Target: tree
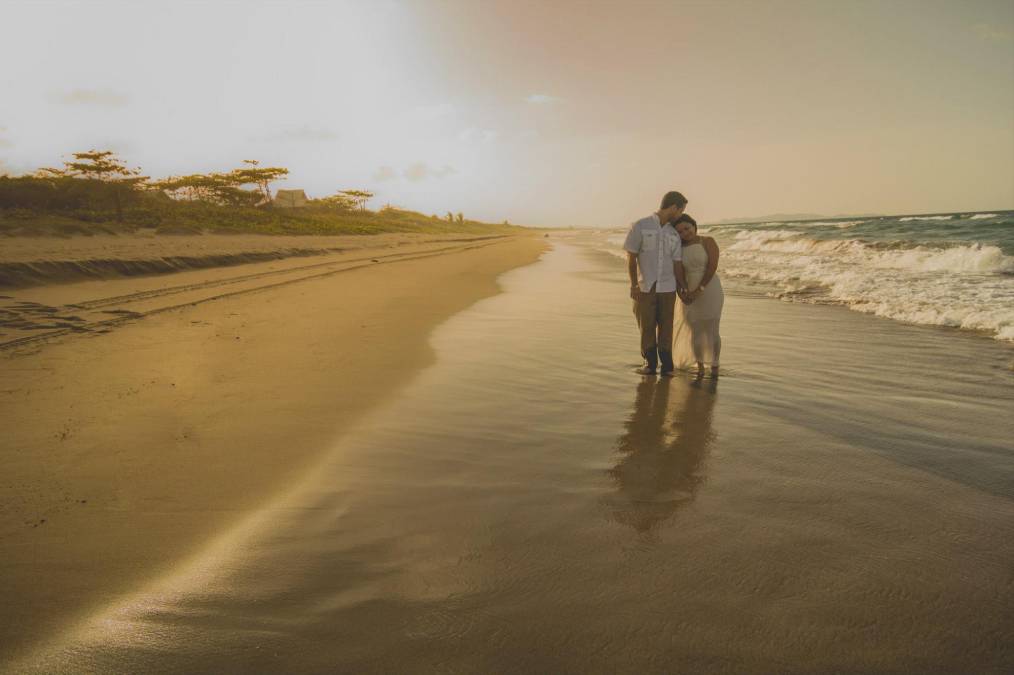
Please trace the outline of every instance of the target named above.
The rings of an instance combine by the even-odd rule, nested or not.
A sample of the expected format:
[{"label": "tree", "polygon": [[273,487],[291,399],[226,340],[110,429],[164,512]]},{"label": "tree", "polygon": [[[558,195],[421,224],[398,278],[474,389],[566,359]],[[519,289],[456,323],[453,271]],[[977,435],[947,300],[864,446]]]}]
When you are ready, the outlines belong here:
[{"label": "tree", "polygon": [[223,205],[243,205],[252,206],[261,199],[259,191],[244,190],[239,187],[243,184],[234,172],[223,173],[195,174],[171,177],[151,183],[151,187],[179,200],[202,201]]},{"label": "tree", "polygon": [[[281,167],[258,167],[256,160],[242,160],[249,166],[226,172],[218,172],[171,177],[152,183],[150,187],[161,191],[176,199],[182,199],[194,201],[205,201],[225,205],[254,205],[260,202],[268,204],[271,200],[270,183],[287,175],[289,170]],[[244,185],[255,185],[255,190],[242,189]]]},{"label": "tree", "polygon": [[357,202],[343,192],[338,193],[322,198],[317,201],[329,207],[344,211],[348,211],[357,207]]},{"label": "tree", "polygon": [[237,169],[232,172],[241,184],[254,184],[266,202],[271,202],[270,182],[284,178],[289,173],[288,169],[280,167],[269,167],[259,168],[259,160],[243,160],[244,164],[249,165],[245,168]]},{"label": "tree", "polygon": [[339,192],[339,194],[345,195],[353,201],[356,206],[358,206],[359,210],[365,210],[365,203],[374,196],[374,193],[364,190],[344,190]]},{"label": "tree", "polygon": [[118,222],[123,220],[122,208],[124,200],[149,178],[141,175],[140,168],[128,168],[125,163],[111,151],[98,151],[93,149],[87,152],[72,153],[75,161],[64,162],[65,170],[47,168],[39,170],[38,175],[55,178],[64,177],[78,178],[103,184],[113,201]]}]

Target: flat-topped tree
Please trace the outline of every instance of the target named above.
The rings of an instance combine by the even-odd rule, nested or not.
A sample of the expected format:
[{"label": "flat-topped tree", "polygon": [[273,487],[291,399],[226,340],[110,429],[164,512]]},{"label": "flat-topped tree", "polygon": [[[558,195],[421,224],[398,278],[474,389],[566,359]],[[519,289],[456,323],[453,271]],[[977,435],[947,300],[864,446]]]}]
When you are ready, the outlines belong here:
[{"label": "flat-topped tree", "polygon": [[316,201],[326,206],[342,211],[348,211],[358,207],[358,203],[342,191],[338,193],[321,198]]},{"label": "flat-topped tree", "polygon": [[248,184],[255,185],[262,196],[264,202],[267,203],[271,201],[270,183],[276,180],[283,179],[289,173],[288,169],[280,167],[259,167],[259,160],[242,160],[246,167],[233,170],[232,175],[239,185]]},{"label": "flat-topped tree", "polygon": [[123,221],[122,209],[124,198],[134,192],[139,185],[147,181],[149,177],[140,175],[140,168],[130,168],[112,151],[99,151],[94,149],[86,152],[73,153],[74,161],[64,162],[65,170],[47,169],[42,170],[56,177],[68,177],[101,182],[107,187],[115,208],[117,221]]},{"label": "flat-topped tree", "polygon": [[344,195],[351,199],[356,206],[361,210],[365,210],[365,203],[374,196],[374,193],[366,190],[344,190],[339,192],[339,194]]},{"label": "flat-topped tree", "polygon": [[174,199],[209,202],[222,205],[243,206],[253,206],[259,199],[259,192],[241,189],[242,183],[236,180],[232,173],[210,173],[171,177],[150,183],[153,189],[160,190]]},{"label": "flat-topped tree", "polygon": [[[169,177],[149,184],[154,189],[159,190],[176,199],[208,202],[222,205],[247,206],[271,202],[270,183],[287,175],[288,169],[280,167],[257,167],[257,160],[242,160],[248,166],[227,172],[218,172]],[[244,185],[255,185],[255,190],[242,189]]]}]

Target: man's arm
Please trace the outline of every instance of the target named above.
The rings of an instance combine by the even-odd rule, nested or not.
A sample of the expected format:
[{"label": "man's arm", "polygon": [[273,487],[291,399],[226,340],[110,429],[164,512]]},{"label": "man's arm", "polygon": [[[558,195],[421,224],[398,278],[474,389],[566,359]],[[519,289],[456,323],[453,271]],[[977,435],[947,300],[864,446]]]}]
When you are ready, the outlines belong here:
[{"label": "man's arm", "polygon": [[687,285],[685,269],[681,259],[673,261],[673,270],[677,283],[677,293],[684,302],[688,302],[687,293]]},{"label": "man's arm", "polygon": [[638,255],[629,251],[627,252],[628,262],[628,273],[631,285],[630,288],[630,294],[631,298],[636,300],[639,296],[638,275]]},{"label": "man's arm", "polygon": [[635,300],[639,300],[638,271],[638,254],[642,245],[642,237],[636,221],[630,228],[624,242],[624,249],[627,253],[628,261],[628,274],[631,282],[630,293],[630,297]]}]

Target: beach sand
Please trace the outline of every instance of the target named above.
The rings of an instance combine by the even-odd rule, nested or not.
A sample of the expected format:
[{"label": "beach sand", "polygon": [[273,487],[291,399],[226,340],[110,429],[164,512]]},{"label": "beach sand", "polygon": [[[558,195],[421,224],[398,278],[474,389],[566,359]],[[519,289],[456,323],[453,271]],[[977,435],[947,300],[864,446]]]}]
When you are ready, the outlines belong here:
[{"label": "beach sand", "polygon": [[[144,579],[162,573],[215,532],[229,525],[298,475],[362,413],[391,396],[434,359],[426,337],[433,327],[478,299],[496,292],[499,273],[535,260],[545,244],[529,236],[492,238],[386,235],[370,238],[297,242],[305,248],[326,243],[339,252],[162,276],[38,286],[2,292],[8,312],[0,329],[2,383],[0,410],[2,480],[0,491],[0,663],[81,614],[115,598]],[[149,259],[193,250],[194,242],[165,236],[158,241],[81,239],[45,241],[45,260],[95,259],[95,246],[124,258]],[[188,238],[216,252],[291,249],[293,242],[261,237]],[[5,261],[27,256],[25,247],[4,248]]]},{"label": "beach sand", "polygon": [[[1014,661],[1014,458],[1010,346],[953,330],[907,325],[834,307],[784,303],[729,285],[723,328],[723,376],[719,381],[637,376],[637,340],[620,260],[556,233],[552,248],[533,264],[542,240],[490,243],[475,251],[364,269],[150,316],[98,337],[57,342],[3,363],[23,384],[4,400],[12,419],[32,419],[7,452],[24,507],[4,540],[3,592],[19,601],[3,610],[9,661],[16,672],[893,672],[1009,672]],[[384,293],[394,274],[420,283]],[[363,330],[351,352],[333,348]],[[467,299],[432,290],[470,288]],[[494,296],[493,267],[504,272]]]}]

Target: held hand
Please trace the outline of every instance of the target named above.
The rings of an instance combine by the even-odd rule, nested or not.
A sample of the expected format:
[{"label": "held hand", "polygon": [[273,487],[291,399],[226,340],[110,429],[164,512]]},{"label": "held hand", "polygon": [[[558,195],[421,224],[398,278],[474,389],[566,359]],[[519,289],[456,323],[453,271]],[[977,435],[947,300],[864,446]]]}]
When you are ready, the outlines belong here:
[{"label": "held hand", "polygon": [[639,300],[640,296],[640,291],[638,286],[632,286],[630,289],[630,295],[631,299],[635,300]]}]

